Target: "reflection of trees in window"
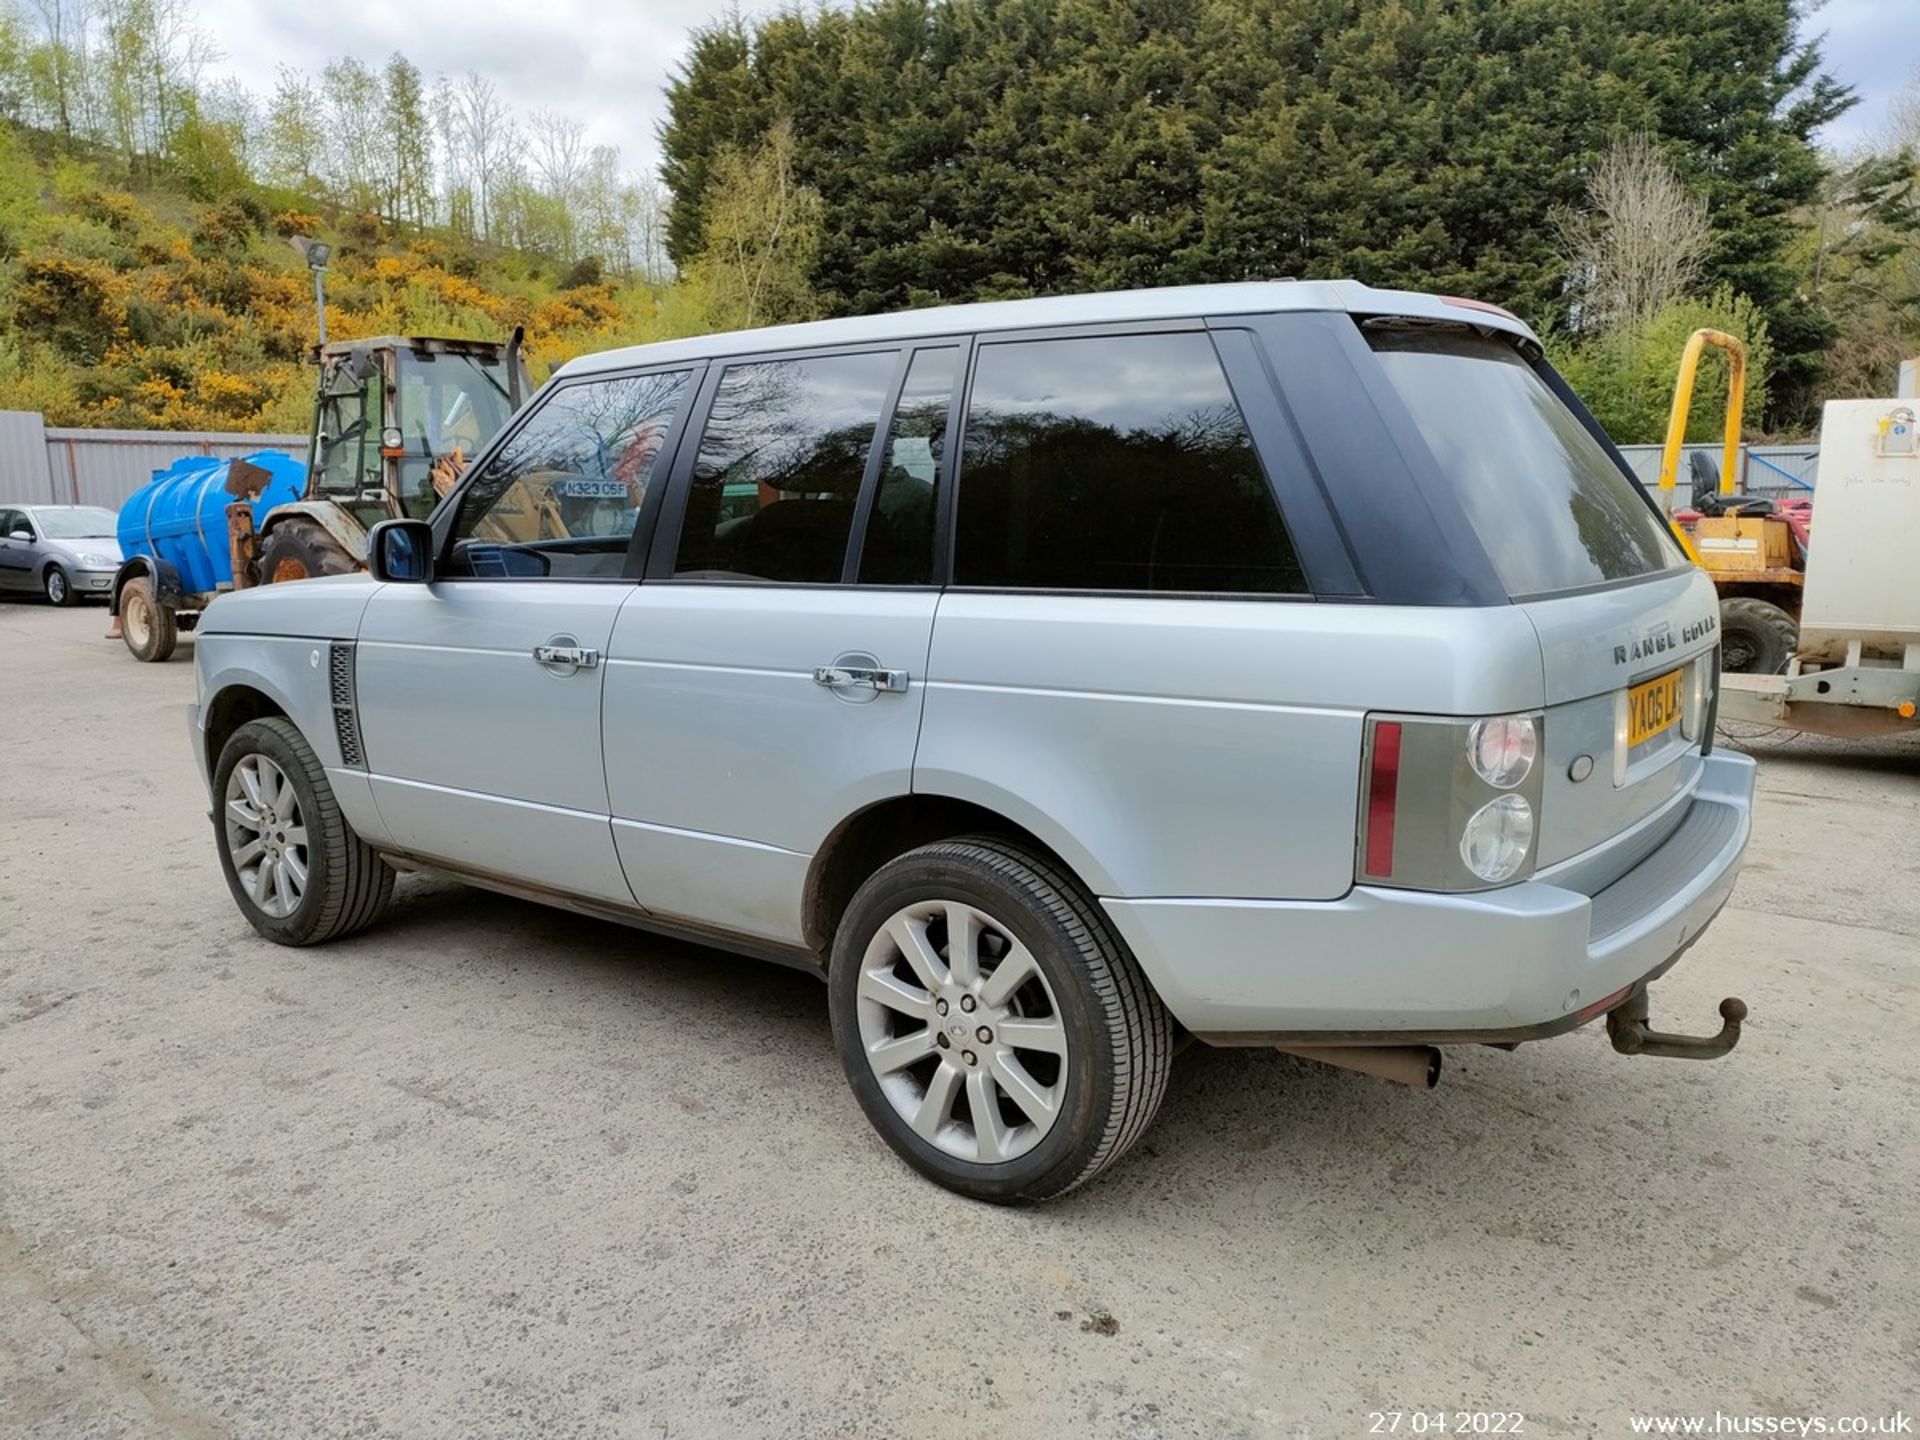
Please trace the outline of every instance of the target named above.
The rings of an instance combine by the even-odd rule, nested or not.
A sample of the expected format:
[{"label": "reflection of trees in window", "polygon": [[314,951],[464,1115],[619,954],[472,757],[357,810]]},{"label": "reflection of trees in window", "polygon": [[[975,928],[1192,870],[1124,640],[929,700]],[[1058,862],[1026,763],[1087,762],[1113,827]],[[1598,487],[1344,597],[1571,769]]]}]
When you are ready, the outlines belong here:
[{"label": "reflection of trees in window", "polygon": [[[1302,590],[1303,577],[1245,427],[1204,337],[1172,336],[1121,340],[1038,342],[1003,349],[1039,353],[983,358],[964,441],[958,524],[957,581],[961,584],[1034,588],[1276,593]],[[1087,397],[1081,413],[1024,405],[1003,392],[1017,385],[1028,393]],[[1208,389],[1218,395],[1169,411],[1168,393],[1193,397]],[[1212,370],[1218,383],[1196,381],[1202,364]],[[1009,377],[996,395],[996,371]],[[1125,424],[1101,417],[1128,415]]]},{"label": "reflection of trees in window", "polygon": [[948,346],[918,351],[911,364],[893,418],[875,500],[866,527],[858,577],[863,583],[922,584],[931,581],[935,490],[957,367],[958,351]]},{"label": "reflection of trees in window", "polygon": [[717,388],[696,461],[675,572],[823,582],[839,580],[856,499],[886,392],[899,358],[891,352],[731,366]]},{"label": "reflection of trees in window", "polygon": [[1395,330],[1369,331],[1368,338],[1387,376],[1421,431],[1441,475],[1483,544],[1509,595],[1532,596],[1657,572],[1679,560],[1664,534],[1662,525],[1598,441],[1510,343],[1470,333]]},{"label": "reflection of trees in window", "polygon": [[687,387],[688,371],[676,371],[588,382],[559,388],[521,428],[470,487],[464,499],[458,535],[517,542],[591,535],[610,537],[630,534],[656,461]]},{"label": "reflection of trees in window", "polygon": [[1581,573],[1582,563],[1590,569],[1593,583],[1658,571],[1666,566],[1658,522],[1567,407],[1531,375],[1526,397],[1545,430],[1552,436],[1554,451],[1565,459],[1558,481],[1566,486],[1565,500],[1578,544],[1564,561],[1563,581]]}]

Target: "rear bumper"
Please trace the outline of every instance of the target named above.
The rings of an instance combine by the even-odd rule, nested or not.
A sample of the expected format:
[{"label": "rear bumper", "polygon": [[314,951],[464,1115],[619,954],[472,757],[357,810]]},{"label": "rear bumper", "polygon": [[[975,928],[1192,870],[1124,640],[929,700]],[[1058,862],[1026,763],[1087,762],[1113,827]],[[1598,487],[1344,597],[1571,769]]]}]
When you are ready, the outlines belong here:
[{"label": "rear bumper", "polygon": [[1475,895],[1444,895],[1359,886],[1335,902],[1302,902],[1187,899],[1103,900],[1102,904],[1176,1018],[1202,1038],[1244,1044],[1293,1039],[1475,1042],[1535,1038],[1574,1027],[1585,1008],[1661,973],[1698,938],[1729,897],[1750,833],[1755,764],[1744,755],[1716,753],[1705,760],[1699,784],[1679,825],[1636,866],[1593,896],[1541,880]]}]

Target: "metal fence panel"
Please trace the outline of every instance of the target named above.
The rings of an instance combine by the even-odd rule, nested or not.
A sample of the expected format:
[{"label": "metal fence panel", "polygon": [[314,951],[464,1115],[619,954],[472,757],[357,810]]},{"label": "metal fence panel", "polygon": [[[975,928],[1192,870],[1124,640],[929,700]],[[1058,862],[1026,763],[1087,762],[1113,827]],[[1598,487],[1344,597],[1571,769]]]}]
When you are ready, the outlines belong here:
[{"label": "metal fence panel", "polygon": [[[1818,445],[1741,446],[1742,482],[1739,487],[1744,493],[1771,497],[1811,494],[1818,460]],[[1657,486],[1662,448],[1661,444],[1619,446],[1641,484],[1650,490]],[[1683,449],[1675,485],[1684,497],[1691,492],[1690,455],[1696,452],[1708,454],[1718,464],[1722,450],[1720,443],[1687,444]]]},{"label": "metal fence panel", "polygon": [[31,504],[46,503],[56,498],[50,491],[43,420],[37,412],[0,411],[0,503],[10,502]]},{"label": "metal fence panel", "polygon": [[179,458],[194,455],[239,456],[263,450],[280,450],[299,460],[305,456],[307,436],[228,433],[224,432],[168,432],[66,428],[46,428],[42,460],[52,503],[100,505],[116,509],[137,489]]}]

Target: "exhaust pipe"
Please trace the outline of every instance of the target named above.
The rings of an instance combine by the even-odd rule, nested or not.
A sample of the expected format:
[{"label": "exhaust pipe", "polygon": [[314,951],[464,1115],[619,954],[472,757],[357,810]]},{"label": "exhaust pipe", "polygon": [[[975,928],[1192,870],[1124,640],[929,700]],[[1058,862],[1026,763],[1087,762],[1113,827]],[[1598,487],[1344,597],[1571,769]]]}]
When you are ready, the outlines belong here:
[{"label": "exhaust pipe", "polygon": [[1442,1068],[1441,1052],[1433,1046],[1340,1046],[1290,1045],[1273,1047],[1281,1052],[1333,1066],[1352,1070],[1413,1088],[1430,1089],[1436,1087]]}]

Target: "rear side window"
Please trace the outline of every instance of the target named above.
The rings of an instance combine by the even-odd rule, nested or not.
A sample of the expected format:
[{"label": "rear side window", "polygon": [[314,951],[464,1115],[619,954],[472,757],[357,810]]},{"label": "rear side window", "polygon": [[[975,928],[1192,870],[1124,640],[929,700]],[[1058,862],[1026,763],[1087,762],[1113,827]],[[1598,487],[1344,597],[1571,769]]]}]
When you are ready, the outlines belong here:
[{"label": "rear side window", "polygon": [[872,510],[869,516],[858,577],[863,584],[925,584],[931,580],[936,483],[945,448],[948,411],[958,366],[958,349],[952,346],[919,350],[913,358],[891,424]]},{"label": "rear side window", "polygon": [[880,416],[900,358],[896,352],[869,353],[733,365],[724,372],[713,400],[695,464],[674,572],[678,578],[833,583],[841,579],[857,501]]},{"label": "rear side window", "polygon": [[1510,596],[1522,599],[1660,572],[1678,565],[1684,558],[1656,515],[1594,437],[1510,343],[1470,333],[1369,327],[1368,339],[1397,394],[1409,409],[1458,504],[1479,537]]},{"label": "rear side window", "polygon": [[970,396],[958,499],[955,582],[967,586],[1148,592],[1289,593],[1305,591],[1304,577],[1249,434],[1208,336],[1196,332],[983,344]]}]

